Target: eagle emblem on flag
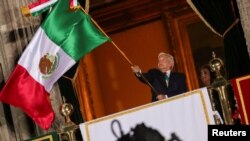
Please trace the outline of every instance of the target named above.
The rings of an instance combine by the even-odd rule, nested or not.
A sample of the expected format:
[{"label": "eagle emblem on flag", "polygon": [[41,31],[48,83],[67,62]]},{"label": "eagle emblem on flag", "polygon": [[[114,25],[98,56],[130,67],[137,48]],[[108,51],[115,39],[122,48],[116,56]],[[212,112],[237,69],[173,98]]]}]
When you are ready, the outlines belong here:
[{"label": "eagle emblem on flag", "polygon": [[57,67],[58,65],[58,57],[59,59],[58,55],[52,55],[48,53],[46,54],[42,57],[41,58],[39,62],[39,69],[41,73],[42,73],[45,78],[50,77],[48,76],[52,76],[51,75]]}]

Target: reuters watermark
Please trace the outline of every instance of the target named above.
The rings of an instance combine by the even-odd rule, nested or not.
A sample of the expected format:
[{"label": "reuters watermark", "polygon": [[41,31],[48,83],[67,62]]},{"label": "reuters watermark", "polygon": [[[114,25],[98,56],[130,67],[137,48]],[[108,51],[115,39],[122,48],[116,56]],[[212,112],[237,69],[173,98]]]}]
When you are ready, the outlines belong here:
[{"label": "reuters watermark", "polygon": [[217,139],[230,139],[228,138],[239,139],[241,141],[249,141],[250,133],[250,126],[248,125],[208,125],[208,141],[213,141]]}]

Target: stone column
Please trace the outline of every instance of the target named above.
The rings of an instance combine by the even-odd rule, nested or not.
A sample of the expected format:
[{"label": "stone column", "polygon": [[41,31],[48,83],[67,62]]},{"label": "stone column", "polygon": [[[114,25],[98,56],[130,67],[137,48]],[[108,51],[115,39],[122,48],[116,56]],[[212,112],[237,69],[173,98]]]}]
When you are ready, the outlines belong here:
[{"label": "stone column", "polygon": [[243,28],[244,34],[246,41],[246,45],[247,43],[249,58],[250,56],[250,1],[248,0],[235,0],[237,1],[237,5],[239,10],[241,23]]}]

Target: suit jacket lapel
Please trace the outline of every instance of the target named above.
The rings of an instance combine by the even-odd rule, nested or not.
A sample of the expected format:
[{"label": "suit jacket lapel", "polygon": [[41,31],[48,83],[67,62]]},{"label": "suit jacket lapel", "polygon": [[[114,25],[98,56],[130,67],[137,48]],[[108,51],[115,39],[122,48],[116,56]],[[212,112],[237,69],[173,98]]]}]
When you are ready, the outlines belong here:
[{"label": "suit jacket lapel", "polygon": [[164,77],[165,74],[163,72],[160,77],[160,82],[165,85],[167,85]]}]

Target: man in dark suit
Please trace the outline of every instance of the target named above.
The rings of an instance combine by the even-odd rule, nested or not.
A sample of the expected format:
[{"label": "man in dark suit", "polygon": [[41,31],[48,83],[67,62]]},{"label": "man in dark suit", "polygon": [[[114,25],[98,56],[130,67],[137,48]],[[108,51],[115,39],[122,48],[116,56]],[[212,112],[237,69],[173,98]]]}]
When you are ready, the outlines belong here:
[{"label": "man in dark suit", "polygon": [[174,66],[174,59],[172,55],[162,52],[160,52],[158,56],[158,68],[151,69],[146,73],[142,73],[140,67],[135,65],[131,67],[133,71],[141,82],[145,83],[151,87],[152,97],[152,101],[155,101],[163,99],[177,95],[183,93],[187,91],[186,80],[184,73],[174,72],[172,70]]}]

